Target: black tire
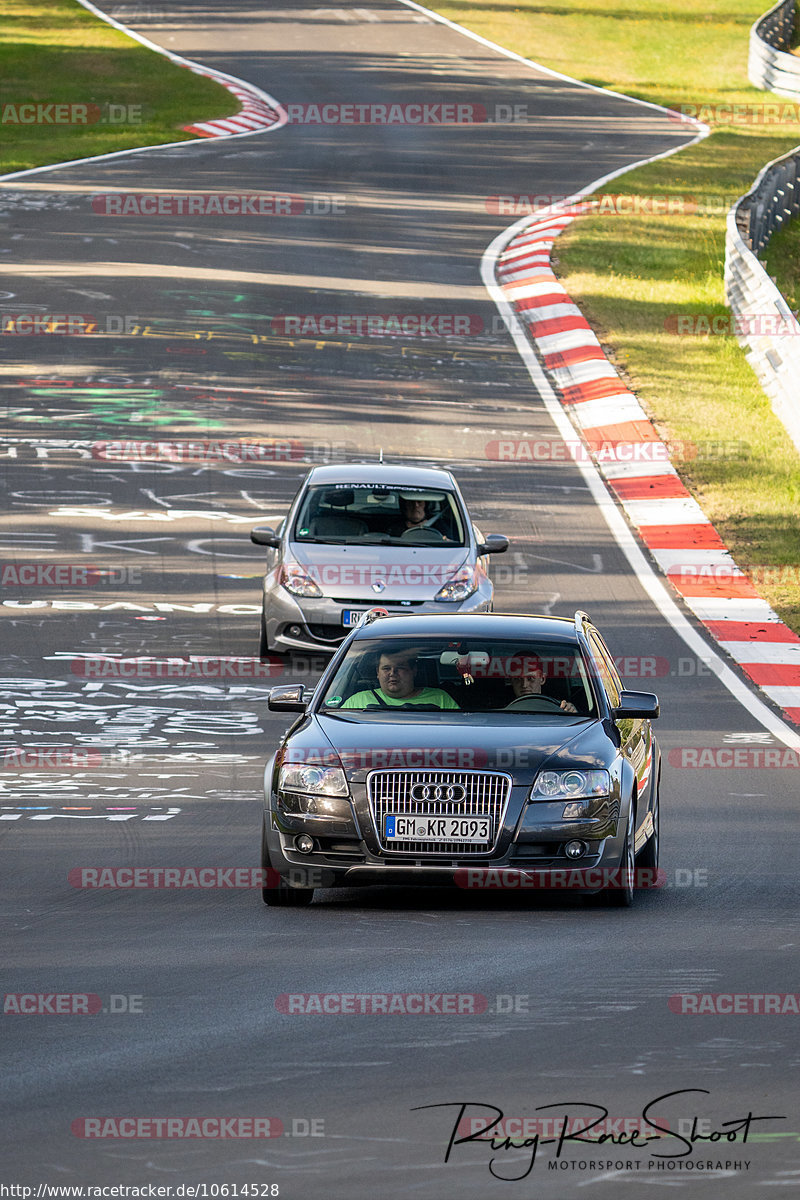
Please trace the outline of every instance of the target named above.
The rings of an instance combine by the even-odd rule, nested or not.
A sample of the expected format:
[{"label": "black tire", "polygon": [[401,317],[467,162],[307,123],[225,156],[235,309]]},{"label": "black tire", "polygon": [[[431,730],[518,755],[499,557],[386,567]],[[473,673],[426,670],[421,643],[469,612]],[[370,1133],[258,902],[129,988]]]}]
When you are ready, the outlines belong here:
[{"label": "black tire", "polygon": [[660,778],[656,784],[656,789],[653,810],[653,832],[637,858],[637,867],[655,874],[658,870],[660,853]]},{"label": "black tire", "polygon": [[[299,907],[308,905],[313,901],[315,888],[292,887],[279,875],[276,886],[262,886],[262,900],[268,906]],[[276,875],[269,858],[266,835],[266,816],[262,820],[261,866],[265,879],[274,879]]]},{"label": "black tire", "polygon": [[615,907],[631,907],[634,897],[634,882],[636,861],[634,851],[635,823],[635,802],[631,799],[625,836],[618,869],[619,873],[619,879],[614,886],[607,886],[602,893],[604,901],[609,905]]}]

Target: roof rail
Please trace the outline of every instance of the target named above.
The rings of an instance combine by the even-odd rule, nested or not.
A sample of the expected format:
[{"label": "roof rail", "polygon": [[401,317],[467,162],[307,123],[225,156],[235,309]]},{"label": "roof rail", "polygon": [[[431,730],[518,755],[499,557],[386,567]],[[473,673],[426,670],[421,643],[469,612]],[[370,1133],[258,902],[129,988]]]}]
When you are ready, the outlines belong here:
[{"label": "roof rail", "polygon": [[374,607],[365,611],[355,624],[357,628],[371,623],[380,618],[389,616],[390,614],[386,608]]},{"label": "roof rail", "polygon": [[576,610],[574,614],[574,626],[577,633],[582,633],[584,624],[587,623],[591,624],[591,619],[588,614],[581,610]]}]

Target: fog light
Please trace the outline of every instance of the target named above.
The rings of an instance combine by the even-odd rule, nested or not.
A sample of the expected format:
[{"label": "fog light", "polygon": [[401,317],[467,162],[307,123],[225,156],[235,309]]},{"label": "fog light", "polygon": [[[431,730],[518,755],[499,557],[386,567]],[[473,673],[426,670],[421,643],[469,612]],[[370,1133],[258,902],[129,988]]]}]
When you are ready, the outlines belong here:
[{"label": "fog light", "polygon": [[289,626],[287,631],[289,636],[296,638],[300,638],[302,635],[302,630],[300,626],[296,625]]},{"label": "fog light", "polygon": [[307,854],[312,852],[314,848],[314,843],[312,838],[306,834],[300,834],[295,837],[294,842],[295,847],[300,853]]},{"label": "fog light", "polygon": [[584,842],[578,840],[574,840],[567,843],[564,848],[566,856],[573,860],[581,857],[586,853],[587,846]]}]

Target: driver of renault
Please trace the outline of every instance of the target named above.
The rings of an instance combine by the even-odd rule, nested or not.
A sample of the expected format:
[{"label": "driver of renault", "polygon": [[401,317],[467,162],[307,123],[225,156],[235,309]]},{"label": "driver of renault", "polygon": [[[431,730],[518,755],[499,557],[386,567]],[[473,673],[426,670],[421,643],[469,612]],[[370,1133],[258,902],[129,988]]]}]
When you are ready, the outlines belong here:
[{"label": "driver of renault", "polygon": [[377,688],[360,691],[351,696],[342,704],[342,708],[364,709],[369,706],[394,707],[409,705],[425,705],[443,709],[458,709],[458,705],[444,689],[429,687],[418,687],[416,683],[417,653],[414,649],[394,649],[388,648],[379,654],[377,662]]},{"label": "driver of renault", "polygon": [[[542,660],[535,654],[519,651],[508,660],[507,673],[515,698],[510,704],[523,697],[542,694],[543,686],[546,679],[546,672]],[[564,699],[560,703],[560,708],[564,711],[570,713],[576,713],[578,709],[570,702]]]}]

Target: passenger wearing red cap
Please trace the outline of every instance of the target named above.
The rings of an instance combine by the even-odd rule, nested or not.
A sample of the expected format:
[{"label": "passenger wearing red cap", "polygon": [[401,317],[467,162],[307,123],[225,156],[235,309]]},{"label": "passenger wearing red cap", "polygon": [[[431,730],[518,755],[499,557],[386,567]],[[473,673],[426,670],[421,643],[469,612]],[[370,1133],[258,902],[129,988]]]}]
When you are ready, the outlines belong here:
[{"label": "passenger wearing red cap", "polygon": [[[518,651],[508,660],[507,669],[507,676],[514,692],[515,700],[525,696],[541,694],[547,675],[543,662],[536,654],[525,651]],[[570,702],[564,699],[559,702],[562,710],[569,713],[576,713],[578,709]]]}]

